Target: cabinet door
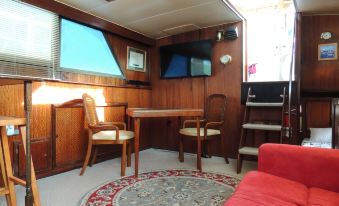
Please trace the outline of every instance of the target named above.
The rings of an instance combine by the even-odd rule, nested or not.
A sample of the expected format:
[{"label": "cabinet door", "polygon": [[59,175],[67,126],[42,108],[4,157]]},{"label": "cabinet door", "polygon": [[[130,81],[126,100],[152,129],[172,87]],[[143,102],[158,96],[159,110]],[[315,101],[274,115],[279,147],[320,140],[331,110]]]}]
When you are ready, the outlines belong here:
[{"label": "cabinet door", "polygon": [[56,114],[56,167],[58,168],[72,165],[71,166],[83,161],[85,155],[87,143],[87,136],[86,132],[84,128],[84,113],[82,108],[59,108]]},{"label": "cabinet door", "polygon": [[[36,173],[37,174],[41,173],[46,172],[51,169],[51,143],[50,139],[33,139],[31,143],[31,152],[34,166]],[[14,145],[14,170],[15,174],[21,177],[25,176],[25,161],[26,163],[25,155],[22,143],[20,142],[15,142]]]}]

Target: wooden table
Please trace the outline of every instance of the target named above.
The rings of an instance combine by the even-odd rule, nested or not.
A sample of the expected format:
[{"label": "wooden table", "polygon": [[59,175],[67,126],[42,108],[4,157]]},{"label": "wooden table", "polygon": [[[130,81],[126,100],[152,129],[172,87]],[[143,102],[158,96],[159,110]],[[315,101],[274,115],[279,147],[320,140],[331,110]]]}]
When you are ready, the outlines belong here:
[{"label": "wooden table", "polygon": [[128,108],[127,111],[127,115],[132,118],[134,119],[134,126],[135,138],[134,142],[135,148],[135,177],[138,177],[138,173],[139,151],[140,128],[140,119],[143,118],[169,117],[193,117],[196,119],[197,123],[197,145],[198,149],[197,154],[197,168],[200,172],[201,170],[201,152],[200,129],[200,118],[204,115],[204,111],[201,109],[162,109],[142,108]]}]

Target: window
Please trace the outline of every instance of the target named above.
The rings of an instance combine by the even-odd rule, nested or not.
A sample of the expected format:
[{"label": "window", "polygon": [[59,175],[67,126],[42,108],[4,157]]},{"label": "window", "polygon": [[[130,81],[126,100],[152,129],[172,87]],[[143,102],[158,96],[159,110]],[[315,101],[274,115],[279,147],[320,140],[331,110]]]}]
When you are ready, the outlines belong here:
[{"label": "window", "polygon": [[109,46],[104,36],[103,32],[62,18],[61,23],[60,67],[60,68],[66,70],[80,71],[85,73],[114,76],[123,77],[120,67]]},{"label": "window", "polygon": [[0,0],[0,72],[4,74],[43,77],[49,78],[53,72],[54,60],[57,53],[58,16],[52,13],[21,2],[10,0]]},{"label": "window", "polygon": [[244,80],[251,82],[278,81],[289,81],[290,69],[292,64],[294,31],[294,25],[295,9],[292,0],[260,0],[256,1],[242,0],[231,0],[234,5],[246,19],[247,25],[247,63],[248,67],[244,69]]}]

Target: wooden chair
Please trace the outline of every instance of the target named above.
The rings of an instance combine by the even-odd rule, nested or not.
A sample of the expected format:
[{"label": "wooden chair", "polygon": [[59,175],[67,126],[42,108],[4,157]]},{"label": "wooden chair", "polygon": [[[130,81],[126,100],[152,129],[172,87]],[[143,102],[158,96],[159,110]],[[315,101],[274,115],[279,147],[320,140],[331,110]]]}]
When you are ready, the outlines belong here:
[{"label": "wooden chair", "polygon": [[[216,138],[220,136],[221,143],[221,147],[225,160],[227,164],[229,163],[228,159],[225,154],[224,147],[224,141],[221,134],[221,130],[224,122],[224,116],[226,105],[226,96],[222,94],[214,94],[209,96],[207,102],[205,112],[205,119],[201,120],[202,125],[200,130],[200,134],[202,143],[204,150],[202,151],[206,151],[209,157],[211,157],[209,152],[208,141]],[[186,120],[183,124],[183,128],[179,130],[180,135],[179,148],[179,161],[182,162],[184,161],[184,155],[183,138],[190,138],[197,141],[197,128],[187,127],[189,123],[190,124],[196,124],[196,120]]]},{"label": "wooden chair", "polygon": [[[121,144],[122,146],[121,174],[121,176],[125,176],[126,160],[128,168],[131,164],[131,151],[132,141],[134,137],[134,132],[126,131],[126,123],[122,122],[99,122],[96,110],[96,106],[95,101],[92,97],[87,94],[83,94],[83,101],[86,117],[88,124],[88,135],[89,133],[87,152],[83,166],[81,170],[80,175],[84,175],[83,174],[89,162],[90,156],[91,156],[92,146],[100,145],[115,144]],[[95,160],[95,158],[97,151],[97,146],[95,149],[92,159],[92,164]],[[118,126],[122,127],[124,129],[120,129]],[[127,161],[126,158],[126,152],[127,154]]]}]

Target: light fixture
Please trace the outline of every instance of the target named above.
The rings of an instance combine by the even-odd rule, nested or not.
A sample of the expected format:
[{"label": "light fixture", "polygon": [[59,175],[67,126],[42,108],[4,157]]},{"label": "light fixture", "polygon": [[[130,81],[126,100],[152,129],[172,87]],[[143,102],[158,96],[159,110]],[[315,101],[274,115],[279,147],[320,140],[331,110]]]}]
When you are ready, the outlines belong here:
[{"label": "light fixture", "polygon": [[325,32],[321,33],[321,34],[320,38],[326,40],[330,39],[332,36],[333,35],[329,32]]},{"label": "light fixture", "polygon": [[232,61],[232,57],[228,54],[225,54],[227,55],[222,55],[224,56],[220,57],[220,61],[222,64],[226,64],[231,62]]},{"label": "light fixture", "polygon": [[216,41],[220,41],[224,40],[224,30],[218,30],[216,36]]},{"label": "light fixture", "polygon": [[236,27],[230,27],[225,30],[227,31],[222,30],[218,30],[216,34],[216,41],[221,41],[225,39],[230,40],[236,40],[234,39],[238,38],[238,28]]},{"label": "light fixture", "polygon": [[232,40],[234,40],[238,38],[238,28],[236,27],[229,27],[226,31],[225,35],[225,39]]}]

